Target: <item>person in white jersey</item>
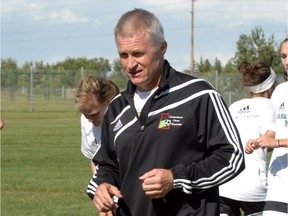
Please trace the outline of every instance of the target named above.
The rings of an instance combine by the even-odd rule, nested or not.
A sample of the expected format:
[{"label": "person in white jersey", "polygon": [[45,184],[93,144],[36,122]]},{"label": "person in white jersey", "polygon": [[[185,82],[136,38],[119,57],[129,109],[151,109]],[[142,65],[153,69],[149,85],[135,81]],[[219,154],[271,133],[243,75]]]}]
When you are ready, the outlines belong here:
[{"label": "person in white jersey", "polygon": [[105,78],[92,76],[88,76],[80,81],[75,97],[75,101],[81,113],[81,150],[84,156],[85,156],[91,160],[91,168],[92,174],[95,170],[95,165],[92,161],[93,156],[97,153],[101,145],[101,127],[104,114],[106,110],[111,99],[119,93],[118,87],[111,81]]},{"label": "person in white jersey", "polygon": [[[242,84],[246,87],[250,87],[250,98],[241,99],[233,103],[229,108],[229,110],[236,125],[239,131],[242,143],[245,147],[246,142],[253,137],[256,138],[264,134],[272,120],[272,111],[270,101],[270,97],[274,88],[276,77],[276,75],[272,69],[264,63],[260,62],[255,64],[244,62],[238,67],[239,71],[242,75]],[[235,178],[228,182],[220,186],[219,190],[220,196],[220,216],[237,216],[241,215],[240,209],[247,215],[262,215],[265,202],[267,187],[266,156],[267,154],[267,148],[257,150],[252,154],[245,154],[245,170]]]},{"label": "person in white jersey", "polygon": [[273,124],[269,130],[262,136],[254,140],[250,140],[247,144],[245,150],[246,153],[251,153],[260,148],[273,148],[273,152],[270,161],[268,172],[268,188],[265,206],[263,216],[281,216],[288,215],[288,144],[288,95],[287,97],[288,89],[288,84],[287,80],[288,74],[288,37],[283,40],[280,47],[281,55],[281,61],[285,69],[285,74],[286,82],[279,84],[276,88],[271,97],[273,112]]}]

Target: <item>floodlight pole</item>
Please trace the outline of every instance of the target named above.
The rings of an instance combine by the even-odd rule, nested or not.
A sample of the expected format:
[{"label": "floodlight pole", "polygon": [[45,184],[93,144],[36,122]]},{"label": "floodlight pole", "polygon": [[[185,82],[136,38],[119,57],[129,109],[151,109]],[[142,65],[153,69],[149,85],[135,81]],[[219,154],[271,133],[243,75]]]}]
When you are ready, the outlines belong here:
[{"label": "floodlight pole", "polygon": [[191,74],[193,77],[195,68],[194,61],[194,1],[196,0],[192,0],[192,4],[191,19]]},{"label": "floodlight pole", "polygon": [[85,78],[84,77],[84,68],[85,67],[81,66],[81,79]]},{"label": "floodlight pole", "polygon": [[30,111],[33,112],[33,65],[31,65],[30,72]]}]

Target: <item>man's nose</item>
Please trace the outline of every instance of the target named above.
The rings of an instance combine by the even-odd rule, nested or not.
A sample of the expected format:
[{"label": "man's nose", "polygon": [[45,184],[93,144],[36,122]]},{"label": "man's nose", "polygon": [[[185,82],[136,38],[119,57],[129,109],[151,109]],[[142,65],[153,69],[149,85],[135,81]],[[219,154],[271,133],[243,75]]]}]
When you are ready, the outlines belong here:
[{"label": "man's nose", "polygon": [[129,56],[128,58],[127,67],[129,70],[133,70],[137,65],[137,62],[133,56]]}]

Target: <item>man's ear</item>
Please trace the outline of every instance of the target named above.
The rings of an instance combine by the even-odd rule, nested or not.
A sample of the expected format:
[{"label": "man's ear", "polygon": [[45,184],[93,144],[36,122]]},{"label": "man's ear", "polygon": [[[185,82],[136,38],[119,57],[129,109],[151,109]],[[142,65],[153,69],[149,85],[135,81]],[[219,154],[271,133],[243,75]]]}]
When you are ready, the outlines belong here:
[{"label": "man's ear", "polygon": [[163,42],[165,43],[162,43],[160,47],[160,51],[164,54],[166,52],[167,48],[167,42]]}]

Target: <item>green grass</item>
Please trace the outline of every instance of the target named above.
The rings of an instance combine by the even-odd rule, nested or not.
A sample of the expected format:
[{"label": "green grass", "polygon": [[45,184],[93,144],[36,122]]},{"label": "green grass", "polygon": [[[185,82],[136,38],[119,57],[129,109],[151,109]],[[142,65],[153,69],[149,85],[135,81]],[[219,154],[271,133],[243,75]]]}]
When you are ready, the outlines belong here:
[{"label": "green grass", "polygon": [[80,115],[77,111],[74,102],[73,97],[64,99],[55,97],[46,102],[42,96],[34,97],[33,106],[33,112],[30,112],[31,104],[27,99],[27,95],[17,94],[14,101],[10,101],[9,93],[1,92],[1,115],[5,121],[5,126],[1,133],[1,215],[6,216],[32,216],[49,215],[54,216],[61,215],[98,215],[90,199],[86,194],[86,187],[91,177],[90,164],[89,160],[83,156],[80,150],[80,125],[79,121]]},{"label": "green grass", "polygon": [[32,113],[31,110],[31,105],[26,94],[15,94],[15,101],[11,101],[8,92],[1,92],[1,115],[5,120],[5,127],[1,132],[1,216],[40,216],[45,215],[50,216],[75,216],[98,215],[90,199],[86,194],[86,187],[91,177],[90,164],[89,160],[84,157],[80,151],[80,115],[77,111],[74,102],[73,95],[65,100],[63,98],[51,97],[49,101],[45,101],[43,96],[36,96],[33,98]]}]

